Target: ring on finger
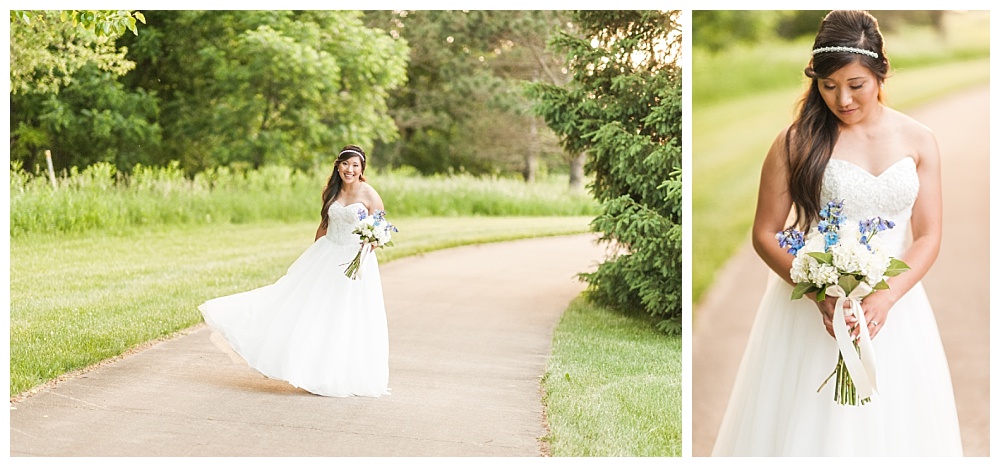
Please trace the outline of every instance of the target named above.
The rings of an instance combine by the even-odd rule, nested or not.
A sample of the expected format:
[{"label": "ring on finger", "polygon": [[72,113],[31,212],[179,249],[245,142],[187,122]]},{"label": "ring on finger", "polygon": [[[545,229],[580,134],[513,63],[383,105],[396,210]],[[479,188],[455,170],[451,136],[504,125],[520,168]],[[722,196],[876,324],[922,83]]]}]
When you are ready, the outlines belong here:
[{"label": "ring on finger", "polygon": [[872,322],[874,325],[874,326],[878,327],[879,325],[878,321],[874,320],[872,320]]}]

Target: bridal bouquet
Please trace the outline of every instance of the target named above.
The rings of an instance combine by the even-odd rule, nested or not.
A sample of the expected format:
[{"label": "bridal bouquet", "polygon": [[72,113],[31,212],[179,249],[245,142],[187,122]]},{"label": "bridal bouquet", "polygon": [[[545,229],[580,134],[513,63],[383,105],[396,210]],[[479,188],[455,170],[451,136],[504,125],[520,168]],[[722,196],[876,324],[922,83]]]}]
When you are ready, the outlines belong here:
[{"label": "bridal bouquet", "polygon": [[[832,378],[837,377],[833,400],[842,405],[864,405],[876,389],[874,357],[863,313],[857,313],[860,334],[857,339],[851,339],[844,317],[861,310],[860,300],[875,290],[888,289],[885,278],[895,276],[909,269],[905,262],[888,256],[877,233],[894,227],[894,222],[877,217],[860,221],[857,228],[842,233],[841,228],[846,222],[843,212],[843,201],[831,201],[821,210],[815,233],[807,235],[791,227],[775,235],[780,246],[795,256],[790,272],[791,280],[796,283],[791,299],[798,299],[814,291],[818,302],[829,296],[838,297],[833,323],[840,354],[834,372],[821,384],[820,389]],[[844,304],[850,300],[851,308],[845,309]]]},{"label": "bridal bouquet", "polygon": [[385,211],[377,210],[370,216],[366,209],[359,208],[357,212],[358,216],[358,221],[352,233],[359,235],[362,243],[358,253],[348,265],[344,275],[354,280],[358,279],[361,266],[369,253],[375,248],[380,248],[392,245],[392,233],[399,232],[397,228],[385,219]]}]

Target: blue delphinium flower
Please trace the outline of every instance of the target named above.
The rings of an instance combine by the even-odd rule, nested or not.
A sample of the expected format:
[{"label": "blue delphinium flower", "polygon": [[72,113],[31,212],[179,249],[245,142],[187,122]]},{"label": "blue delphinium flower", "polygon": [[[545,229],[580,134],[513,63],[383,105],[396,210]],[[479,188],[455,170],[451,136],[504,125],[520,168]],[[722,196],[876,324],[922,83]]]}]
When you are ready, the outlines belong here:
[{"label": "blue delphinium flower", "polygon": [[368,213],[367,209],[363,208],[358,208],[357,212],[359,221],[365,219],[368,215]]},{"label": "blue delphinium flower", "polygon": [[839,201],[829,201],[825,207],[821,209],[819,215],[820,219],[817,225],[817,230],[824,235],[824,251],[828,252],[830,248],[839,242],[839,227],[844,223],[843,208],[843,200]]},{"label": "blue delphinium flower", "polygon": [[891,229],[895,226],[895,222],[879,217],[859,221],[860,243],[866,246],[866,247],[871,252],[870,240],[880,231]]},{"label": "blue delphinium flower", "polygon": [[805,242],[803,233],[791,227],[775,235],[781,248],[787,248],[787,252],[794,256],[803,247]]}]

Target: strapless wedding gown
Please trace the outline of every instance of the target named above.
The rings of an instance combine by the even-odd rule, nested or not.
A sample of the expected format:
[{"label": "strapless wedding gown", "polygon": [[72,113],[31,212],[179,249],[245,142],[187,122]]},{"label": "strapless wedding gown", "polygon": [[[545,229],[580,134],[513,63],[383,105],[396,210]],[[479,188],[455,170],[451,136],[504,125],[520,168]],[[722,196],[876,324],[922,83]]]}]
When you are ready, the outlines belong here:
[{"label": "strapless wedding gown", "polygon": [[290,266],[285,275],[272,284],[254,290],[210,300],[199,306],[207,324],[224,337],[229,346],[251,366],[269,378],[280,379],[313,393],[326,396],[379,396],[388,394],[388,338],[385,306],[376,256],[369,254],[356,281],[343,274],[347,264],[359,252],[360,240],[352,231],[357,221],[357,209],[365,209],[363,204],[355,203],[345,207],[334,201],[329,208],[329,223],[327,234],[317,240]]},{"label": "strapless wedding gown", "polygon": [[[772,272],[761,302],[747,344],[713,450],[714,456],[959,456],[963,454],[950,374],[932,308],[920,282],[895,304],[873,344],[877,367],[878,394],[864,406],[841,406],[833,401],[834,380],[817,390],[836,365],[838,354],[836,342],[826,331],[817,307],[807,298],[791,301],[792,287]],[[845,227],[856,226],[859,219],[879,216],[896,222],[896,228],[879,233],[892,256],[899,257],[910,240],[909,225],[912,208],[920,186],[914,160],[906,156],[877,177],[851,163],[833,158],[825,170],[821,201],[844,199]]]}]

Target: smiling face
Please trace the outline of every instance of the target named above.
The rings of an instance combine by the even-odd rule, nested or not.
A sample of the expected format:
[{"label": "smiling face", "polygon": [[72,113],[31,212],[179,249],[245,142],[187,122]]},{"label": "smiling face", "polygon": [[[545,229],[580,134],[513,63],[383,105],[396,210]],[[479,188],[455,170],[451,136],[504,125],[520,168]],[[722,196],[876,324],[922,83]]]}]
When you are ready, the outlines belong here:
[{"label": "smiling face", "polygon": [[339,162],[337,168],[339,176],[344,184],[348,184],[356,182],[363,173],[363,169],[360,157],[354,156]]},{"label": "smiling face", "polygon": [[830,111],[839,118],[843,124],[850,125],[863,122],[873,115],[877,115],[880,106],[879,93],[881,84],[873,72],[856,61],[842,67],[825,78],[817,78],[817,84],[819,92]]}]

